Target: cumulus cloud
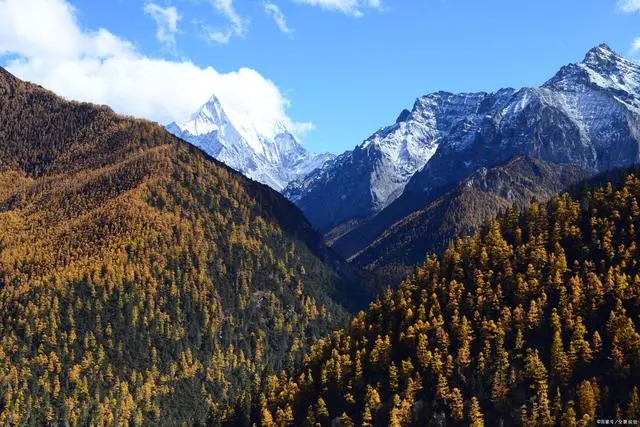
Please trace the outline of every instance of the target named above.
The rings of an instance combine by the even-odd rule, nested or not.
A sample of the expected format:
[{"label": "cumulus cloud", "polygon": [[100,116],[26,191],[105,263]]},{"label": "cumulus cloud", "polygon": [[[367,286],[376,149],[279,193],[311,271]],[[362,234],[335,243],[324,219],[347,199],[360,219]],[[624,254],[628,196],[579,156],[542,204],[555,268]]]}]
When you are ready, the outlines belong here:
[{"label": "cumulus cloud", "polygon": [[172,6],[164,8],[154,3],[147,3],[144,7],[144,12],[149,15],[155,20],[157,27],[156,38],[167,48],[173,51],[176,46],[176,34],[178,31],[178,23],[181,18],[175,6]]},{"label": "cumulus cloud", "polygon": [[209,40],[221,44],[227,44],[233,36],[245,36],[248,30],[249,20],[243,17],[236,11],[232,0],[209,0],[211,4],[218,13],[222,15],[227,19],[229,24],[228,28],[224,30],[214,29],[209,26],[203,26],[204,36]]},{"label": "cumulus cloud", "polygon": [[350,16],[361,17],[363,14],[362,9],[366,8],[381,9],[381,0],[295,0],[296,2],[319,7],[326,10],[338,11]]},{"label": "cumulus cloud", "polygon": [[286,113],[289,101],[274,83],[252,69],[244,68],[228,73],[221,73],[211,67],[200,67],[187,60],[173,61],[148,57],[139,52],[133,45],[104,29],[86,30],[78,24],[74,8],[65,0],[0,0],[0,56],[9,71],[21,78],[43,85],[67,98],[109,105],[117,112],[150,119],[163,123],[183,119],[193,112],[213,94],[217,95],[230,115],[242,115],[260,126],[269,126],[276,120],[299,132],[310,128],[310,124],[293,122]]},{"label": "cumulus cloud", "polygon": [[633,12],[640,11],[640,0],[618,0],[618,8],[624,12],[629,13]]},{"label": "cumulus cloud", "polygon": [[271,16],[280,30],[281,31],[286,34],[290,34],[294,31],[287,25],[285,17],[283,13],[279,7],[275,4],[265,0],[264,5],[265,12]]}]

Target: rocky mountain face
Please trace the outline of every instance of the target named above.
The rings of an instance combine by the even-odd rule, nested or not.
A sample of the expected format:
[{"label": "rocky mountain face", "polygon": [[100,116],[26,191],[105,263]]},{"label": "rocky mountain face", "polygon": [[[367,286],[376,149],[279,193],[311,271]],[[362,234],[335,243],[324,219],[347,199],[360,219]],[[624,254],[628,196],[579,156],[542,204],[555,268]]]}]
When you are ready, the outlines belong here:
[{"label": "rocky mountain face", "polygon": [[[601,45],[589,51],[582,62],[565,66],[550,80],[539,88],[505,89],[492,93],[455,95],[440,93],[425,96],[417,101],[412,113],[426,110],[425,106],[442,105],[442,100],[466,100],[456,104],[465,108],[431,108],[435,113],[432,122],[439,126],[438,131],[417,133],[413,136],[416,145],[434,151],[426,163],[409,178],[400,196],[379,212],[372,210],[352,213],[361,217],[359,224],[336,240],[333,247],[344,255],[352,257],[384,235],[397,223],[413,213],[425,208],[458,186],[461,182],[484,168],[490,169],[502,165],[519,156],[525,156],[558,165],[572,165],[590,174],[630,165],[640,161],[640,67],[616,54],[607,45]],[[309,216],[314,225],[326,230],[337,225],[342,218],[331,221],[317,221],[317,199],[324,197],[325,189],[316,185],[308,192],[292,198]],[[337,197],[333,202],[324,199],[323,204],[340,206],[341,202]],[[326,179],[327,193],[332,194],[331,179]],[[350,171],[340,171],[343,176]]]},{"label": "rocky mountain face", "polygon": [[452,236],[462,233],[469,233],[499,213],[514,206],[521,208],[528,207],[531,201],[545,201],[556,194],[588,177],[589,173],[578,166],[570,165],[559,165],[528,157],[517,157],[502,165],[490,169],[481,168],[465,179],[453,189],[421,209],[417,210],[396,223],[379,238],[352,257],[354,263],[373,269],[389,265],[413,265],[423,261],[426,253],[443,251],[447,246]]},{"label": "rocky mountain face", "polygon": [[281,122],[275,122],[259,130],[249,118],[238,115],[233,117],[228,116],[217,96],[212,96],[203,106],[186,121],[181,123],[173,122],[166,127],[169,132],[202,149],[210,155],[247,176],[280,191],[291,181],[305,176],[335,156],[329,153],[319,154],[310,153],[298,142],[293,134]]},{"label": "rocky mountain face", "polygon": [[439,143],[439,139],[448,134],[461,119],[476,111],[486,94],[453,94],[441,92],[418,99],[411,111],[404,110],[393,125],[381,129],[353,150],[343,154],[307,176],[291,183],[284,191],[285,195],[300,206],[313,224],[323,231],[327,231],[339,225],[364,220],[381,211],[401,195],[410,177],[423,167],[435,153]]}]

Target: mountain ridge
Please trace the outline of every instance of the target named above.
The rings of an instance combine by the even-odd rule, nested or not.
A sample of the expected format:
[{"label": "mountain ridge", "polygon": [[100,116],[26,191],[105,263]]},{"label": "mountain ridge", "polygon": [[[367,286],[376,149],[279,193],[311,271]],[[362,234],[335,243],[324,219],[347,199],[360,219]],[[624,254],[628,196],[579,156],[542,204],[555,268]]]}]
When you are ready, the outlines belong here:
[{"label": "mountain ridge", "polygon": [[389,264],[418,265],[427,253],[441,253],[448,245],[451,238],[463,234],[471,233],[480,226],[503,211],[515,207],[520,209],[529,205],[531,201],[544,202],[557,194],[588,177],[589,173],[576,166],[570,165],[557,165],[525,156],[512,159],[505,164],[488,169],[484,168],[466,178],[454,188],[423,208],[413,212],[396,223],[371,244],[352,256],[349,261],[372,270]]}]

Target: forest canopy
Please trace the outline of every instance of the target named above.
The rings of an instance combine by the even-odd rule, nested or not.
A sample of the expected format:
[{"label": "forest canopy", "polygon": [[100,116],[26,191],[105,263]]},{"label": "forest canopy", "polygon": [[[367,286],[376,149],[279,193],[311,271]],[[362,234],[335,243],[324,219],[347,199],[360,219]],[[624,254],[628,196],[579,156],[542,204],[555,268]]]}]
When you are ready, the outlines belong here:
[{"label": "forest canopy", "polygon": [[350,327],[318,342],[305,357],[304,366],[293,375],[273,377],[262,404],[261,425],[384,426],[464,425],[591,426],[599,419],[640,420],[640,253],[640,175],[633,173],[623,178],[617,188],[611,183],[582,191],[576,198],[565,193],[544,204],[533,203],[524,213],[512,207],[473,235],[453,241],[442,256],[431,256],[394,292],[388,290],[352,321]]}]

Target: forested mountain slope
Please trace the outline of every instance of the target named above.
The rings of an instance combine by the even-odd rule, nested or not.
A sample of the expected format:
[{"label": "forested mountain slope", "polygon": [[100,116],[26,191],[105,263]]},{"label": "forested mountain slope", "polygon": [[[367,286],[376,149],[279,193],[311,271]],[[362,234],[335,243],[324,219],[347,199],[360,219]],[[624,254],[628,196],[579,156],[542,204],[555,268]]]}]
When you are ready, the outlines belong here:
[{"label": "forested mountain slope", "polygon": [[514,207],[472,236],[455,240],[440,257],[431,256],[394,293],[387,291],[364,312],[355,318],[347,330],[338,332],[314,346],[297,376],[273,378],[262,403],[262,425],[286,425],[291,418],[294,425],[383,426],[467,425],[592,426],[599,419],[640,420],[640,253],[640,176],[631,174],[622,180],[619,189],[610,184],[586,191],[576,200],[565,194],[553,198],[548,204],[533,204],[520,215]]},{"label": "forested mountain slope", "polygon": [[339,258],[325,248],[301,212],[275,191],[249,180],[174,137],[154,123],[117,116],[109,108],[64,101],[44,89],[19,80],[0,68],[0,425],[173,425],[224,421],[230,418],[248,419],[256,407],[263,376],[294,365],[309,342],[344,324],[349,312],[338,301],[358,302],[351,291],[347,269]]}]

